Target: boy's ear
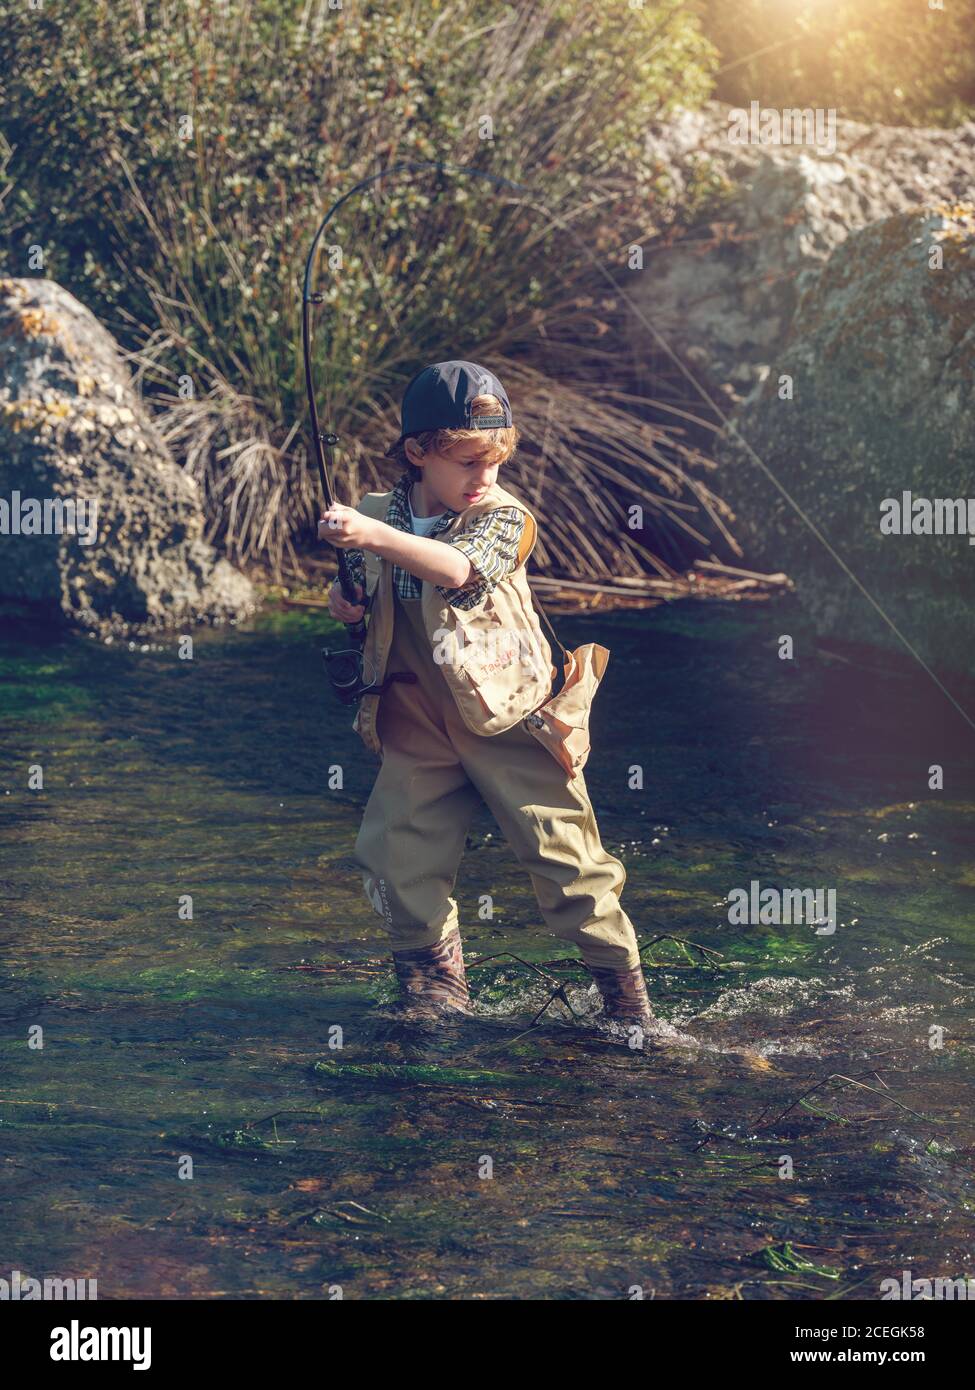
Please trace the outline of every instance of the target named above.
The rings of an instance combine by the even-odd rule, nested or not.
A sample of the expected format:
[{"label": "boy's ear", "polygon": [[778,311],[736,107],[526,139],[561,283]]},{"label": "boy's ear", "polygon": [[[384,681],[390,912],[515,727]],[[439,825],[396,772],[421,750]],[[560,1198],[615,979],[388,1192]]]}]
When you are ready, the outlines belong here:
[{"label": "boy's ear", "polygon": [[404,443],[404,450],[410,462],[417,466],[422,466],[424,461],[424,456],[422,451],[416,441],[408,438]]}]

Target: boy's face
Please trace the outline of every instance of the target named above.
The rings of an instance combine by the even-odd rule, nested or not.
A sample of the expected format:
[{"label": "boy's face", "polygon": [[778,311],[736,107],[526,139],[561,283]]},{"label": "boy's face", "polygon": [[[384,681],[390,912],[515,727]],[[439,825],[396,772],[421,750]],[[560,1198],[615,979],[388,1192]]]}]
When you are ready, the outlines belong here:
[{"label": "boy's face", "polygon": [[423,501],[434,507],[438,505],[459,512],[476,502],[496,480],[500,464],[487,462],[490,455],[490,447],[473,440],[455,444],[442,455],[431,451],[420,455],[418,447],[414,458],[413,441],[406,441],[406,451],[412,462],[422,470]]}]

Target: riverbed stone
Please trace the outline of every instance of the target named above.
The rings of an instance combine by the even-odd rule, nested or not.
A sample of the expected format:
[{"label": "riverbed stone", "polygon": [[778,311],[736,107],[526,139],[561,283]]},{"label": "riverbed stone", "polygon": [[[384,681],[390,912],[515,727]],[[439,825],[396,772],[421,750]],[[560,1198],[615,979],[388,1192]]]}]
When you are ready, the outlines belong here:
[{"label": "riverbed stone", "polygon": [[[69,621],[105,633],[137,633],[200,621],[222,622],[243,617],[255,608],[254,586],[204,540],[204,505],[196,482],[180,469],[156,430],[112,336],[84,305],[52,280],[4,278],[0,280],[0,601],[5,609]],[[54,532],[67,502],[95,502],[94,542],[83,543],[82,527]],[[29,534],[34,511],[52,534]]]}]

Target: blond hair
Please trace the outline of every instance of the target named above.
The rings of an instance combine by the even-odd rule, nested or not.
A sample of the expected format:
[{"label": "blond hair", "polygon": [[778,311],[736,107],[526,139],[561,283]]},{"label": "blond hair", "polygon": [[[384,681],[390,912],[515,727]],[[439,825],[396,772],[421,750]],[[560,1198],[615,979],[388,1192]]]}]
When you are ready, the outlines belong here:
[{"label": "blond hair", "polygon": [[[485,451],[492,463],[505,463],[514,455],[519,439],[517,426],[489,428],[443,428],[421,432],[411,436],[422,452],[444,453],[456,444],[476,439],[487,443],[488,447]],[[406,453],[404,440],[400,440],[386,451],[386,456],[407,470],[411,479],[418,480],[423,472],[413,464]],[[481,394],[475,397],[471,404],[472,416],[499,414],[503,406],[497,396]]]}]

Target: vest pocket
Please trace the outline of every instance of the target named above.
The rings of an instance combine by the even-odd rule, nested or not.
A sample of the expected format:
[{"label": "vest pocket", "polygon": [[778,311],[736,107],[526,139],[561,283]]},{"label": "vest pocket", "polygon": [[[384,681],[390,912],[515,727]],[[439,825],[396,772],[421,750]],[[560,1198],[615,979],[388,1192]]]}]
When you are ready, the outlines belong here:
[{"label": "vest pocket", "polygon": [[550,672],[542,670],[537,644],[530,630],[517,631],[505,628],[500,622],[490,623],[488,613],[482,610],[478,625],[468,625],[458,618],[455,634],[455,658],[452,675],[462,691],[469,691],[476,699],[484,713],[500,720],[499,729],[519,718],[529,709],[534,708],[550,689]]}]

